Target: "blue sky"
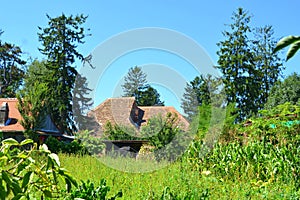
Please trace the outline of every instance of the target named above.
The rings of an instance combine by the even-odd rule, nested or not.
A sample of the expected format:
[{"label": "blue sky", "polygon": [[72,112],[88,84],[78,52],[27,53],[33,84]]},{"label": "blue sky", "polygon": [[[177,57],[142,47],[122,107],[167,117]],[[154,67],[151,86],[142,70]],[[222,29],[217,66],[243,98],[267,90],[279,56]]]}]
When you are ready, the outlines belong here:
[{"label": "blue sky", "polygon": [[[173,30],[183,34],[194,40],[203,47],[212,60],[213,64],[217,64],[217,57],[216,53],[218,49],[216,43],[224,39],[221,32],[227,28],[223,25],[231,23],[232,13],[239,7],[243,7],[253,16],[251,24],[252,27],[260,27],[266,25],[272,25],[275,32],[275,38],[280,38],[287,35],[300,35],[300,28],[299,24],[300,14],[299,10],[300,4],[299,0],[224,0],[212,0],[208,1],[194,0],[181,1],[169,0],[129,0],[119,1],[113,0],[107,1],[97,0],[93,1],[65,0],[40,1],[34,0],[22,1],[18,0],[1,2],[0,27],[4,32],[0,39],[20,46],[28,57],[43,59],[38,50],[39,44],[37,35],[38,26],[43,27],[47,26],[46,13],[53,17],[58,16],[62,13],[68,14],[81,14],[89,15],[85,27],[91,29],[92,36],[87,38],[84,45],[79,46],[78,50],[84,55],[90,54],[97,46],[113,36],[128,30],[146,27],[159,27]],[[142,52],[132,52],[121,57],[113,62],[101,79],[94,97],[95,105],[109,97],[119,95],[118,90],[120,82],[130,67],[137,65],[141,66],[153,63],[170,67],[183,76],[186,81],[190,81],[196,74],[191,68],[190,63],[167,52],[146,50]],[[167,105],[172,105],[180,110],[180,98],[167,88],[157,86],[162,98]],[[285,64],[284,76],[299,71],[300,54],[296,56]],[[168,76],[168,74],[161,74],[158,69],[157,74]],[[281,56],[285,57],[285,50]]]}]

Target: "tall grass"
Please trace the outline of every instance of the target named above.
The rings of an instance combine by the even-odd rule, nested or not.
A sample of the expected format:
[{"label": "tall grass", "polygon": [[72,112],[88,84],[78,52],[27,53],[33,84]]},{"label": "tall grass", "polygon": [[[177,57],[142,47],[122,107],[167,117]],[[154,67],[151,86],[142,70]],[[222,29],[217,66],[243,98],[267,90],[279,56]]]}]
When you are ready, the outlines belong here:
[{"label": "tall grass", "polygon": [[[114,194],[122,188],[123,194],[123,199],[206,199],[204,198],[213,199],[260,199],[264,198],[273,199],[289,199],[296,198],[297,194],[291,184],[278,180],[268,184],[265,182],[260,182],[253,179],[248,179],[247,176],[237,176],[241,172],[236,172],[236,178],[224,178],[212,170],[208,169],[204,171],[191,170],[191,165],[184,161],[177,161],[155,171],[144,173],[132,173],[116,170],[104,164],[102,160],[89,156],[79,156],[60,154],[61,165],[70,170],[77,180],[90,180],[97,183],[104,177],[107,181],[107,185],[111,187],[110,195]],[[127,158],[117,157],[119,158],[104,158],[111,159],[121,165],[128,163],[135,163],[137,167],[141,162],[149,162],[150,165],[152,161],[144,161]]]}]

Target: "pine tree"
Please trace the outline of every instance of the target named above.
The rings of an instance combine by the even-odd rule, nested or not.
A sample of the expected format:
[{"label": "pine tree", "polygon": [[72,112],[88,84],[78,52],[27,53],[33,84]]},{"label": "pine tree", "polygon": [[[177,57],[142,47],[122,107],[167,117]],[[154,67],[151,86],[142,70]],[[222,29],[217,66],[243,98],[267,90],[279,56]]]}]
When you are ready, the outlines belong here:
[{"label": "pine tree", "polygon": [[198,113],[198,107],[202,105],[208,105],[211,103],[211,99],[210,95],[211,95],[209,88],[210,83],[208,82],[213,80],[210,79],[212,78],[208,79],[210,76],[206,76],[208,77],[206,78],[202,75],[200,76],[196,76],[193,80],[186,84],[185,91],[182,99],[181,106],[188,120],[191,121],[194,116]]},{"label": "pine tree", "polygon": [[164,102],[160,100],[160,95],[157,90],[149,85],[147,85],[143,87],[138,89],[135,93],[135,98],[138,106],[164,106]]},{"label": "pine tree", "polygon": [[232,17],[233,23],[229,25],[230,31],[224,31],[223,35],[226,39],[222,41],[217,44],[220,48],[217,53],[219,57],[218,62],[218,68],[222,72],[223,76],[223,80],[228,103],[236,103],[236,105],[239,110],[239,115],[237,120],[241,120],[252,112],[250,111],[256,107],[253,101],[258,94],[259,88],[258,90],[259,85],[254,81],[258,73],[254,65],[254,54],[252,48],[251,50],[249,35],[251,29],[249,25],[251,17],[242,8],[238,8],[237,12],[234,12]]},{"label": "pine tree", "polygon": [[272,87],[277,81],[282,70],[283,69],[282,60],[279,58],[278,53],[273,53],[276,45],[276,41],[273,37],[274,31],[272,26],[265,26],[261,28],[256,28],[255,36],[255,40],[253,42],[253,48],[255,52],[255,65],[258,70],[259,74],[256,78],[256,82],[260,85],[259,95],[256,101],[257,109],[262,109],[267,101],[270,91]]},{"label": "pine tree", "polygon": [[[9,97],[16,97],[16,92],[22,84],[23,79],[24,75],[24,70],[20,68],[26,64],[26,62],[25,61],[21,59],[22,52],[20,47],[17,46],[6,42],[2,42],[0,39],[0,97],[8,98]],[[3,32],[4,31],[0,31],[0,37]]]},{"label": "pine tree", "polygon": [[40,48],[41,53],[45,55],[47,60],[46,67],[49,71],[49,73],[45,80],[49,89],[48,93],[49,97],[48,111],[53,121],[61,132],[71,134],[76,128],[73,118],[72,105],[72,90],[73,90],[77,73],[74,65],[76,57],[83,62],[84,58],[83,55],[78,52],[77,49],[78,44],[83,44],[86,35],[83,27],[82,26],[88,17],[82,15],[72,16],[65,16],[63,13],[60,17],[52,18],[47,15],[48,20],[49,20],[47,28],[39,28],[41,32],[39,34],[39,40],[42,44],[42,48]]},{"label": "pine tree", "polygon": [[143,88],[146,84],[146,74],[142,71],[141,67],[136,66],[131,68],[130,68],[126,76],[125,77],[125,82],[122,86],[124,92],[124,96],[135,96],[135,92],[139,90],[139,88]]}]

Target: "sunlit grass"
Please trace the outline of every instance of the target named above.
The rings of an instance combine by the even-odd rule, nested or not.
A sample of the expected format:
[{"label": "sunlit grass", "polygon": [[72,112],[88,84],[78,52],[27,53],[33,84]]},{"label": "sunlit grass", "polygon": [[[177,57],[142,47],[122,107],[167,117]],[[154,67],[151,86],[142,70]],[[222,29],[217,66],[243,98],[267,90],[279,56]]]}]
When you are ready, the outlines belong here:
[{"label": "sunlit grass", "polygon": [[[264,198],[275,199],[280,199],[289,198],[293,191],[290,185],[279,182],[273,182],[269,184],[256,183],[255,180],[247,179],[247,175],[243,176],[238,175],[236,179],[227,177],[221,178],[209,173],[205,174],[198,171],[192,171],[190,166],[187,163],[179,161],[167,165],[157,166],[157,170],[153,170],[153,166],[161,164],[148,160],[136,160],[132,158],[116,157],[118,158],[105,157],[100,159],[90,156],[79,156],[59,154],[62,166],[68,169],[74,175],[77,180],[91,180],[97,185],[102,178],[107,179],[107,183],[111,188],[110,195],[114,194],[122,188],[123,194],[123,199],[158,199],[162,194],[165,188],[169,187],[171,192],[175,194],[180,198],[192,193],[200,196],[203,192],[208,191],[209,199],[260,199]],[[112,168],[107,164],[112,164],[122,169],[120,166],[124,166],[127,171],[135,171],[140,166],[150,165],[151,172],[139,173],[134,173],[122,171]],[[130,167],[136,168],[134,170]]]}]

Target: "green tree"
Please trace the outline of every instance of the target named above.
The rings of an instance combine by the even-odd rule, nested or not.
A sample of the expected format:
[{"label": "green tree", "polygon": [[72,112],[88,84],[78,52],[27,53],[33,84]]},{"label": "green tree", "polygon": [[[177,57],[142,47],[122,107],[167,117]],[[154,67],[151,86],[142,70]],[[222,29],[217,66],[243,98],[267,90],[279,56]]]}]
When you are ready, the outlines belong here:
[{"label": "green tree", "polygon": [[146,85],[146,74],[142,71],[141,67],[136,66],[131,68],[130,68],[126,76],[125,77],[125,82],[122,86],[124,94],[124,96],[135,96],[135,94],[138,90]]},{"label": "green tree", "polygon": [[39,62],[38,60],[34,60],[29,66],[24,78],[24,84],[22,89],[17,93],[18,103],[18,109],[23,119],[22,119],[21,123],[23,127],[27,130],[35,130],[40,128],[46,115],[47,110],[45,108],[47,104],[47,96],[48,89],[47,85],[43,81],[43,77],[47,75],[47,70],[45,66],[45,62]]},{"label": "green tree", "polygon": [[[24,70],[20,68],[26,64],[26,62],[25,61],[21,59],[22,52],[20,47],[17,46],[9,43],[3,42],[0,39],[0,97],[8,98],[9,97],[16,97],[16,92],[22,84],[23,79],[24,75]],[[0,30],[0,36],[4,32]]]},{"label": "green tree", "polygon": [[141,67],[139,67],[135,66],[135,67],[130,68],[126,76],[125,77],[125,82],[122,86],[123,90],[125,96],[135,97],[138,106],[163,106],[164,102],[160,100],[160,95],[157,90],[148,84],[147,85],[146,74],[142,71]]},{"label": "green tree", "polygon": [[82,15],[72,16],[65,16],[63,13],[60,17],[52,18],[47,15],[48,20],[49,20],[47,28],[38,28],[41,32],[38,34],[39,40],[42,44],[42,48],[39,49],[41,53],[45,55],[47,60],[46,67],[49,71],[49,74],[44,79],[48,87],[48,96],[49,102],[48,106],[49,110],[48,111],[53,121],[61,132],[72,134],[72,131],[77,130],[73,120],[72,101],[72,90],[74,87],[77,72],[74,65],[76,58],[84,62],[84,57],[77,49],[78,44],[83,44],[86,34],[83,25],[88,17]]},{"label": "green tree", "polygon": [[213,105],[219,107],[225,102],[221,102],[225,99],[221,97],[221,96],[223,92],[222,88],[220,88],[222,83],[222,79],[221,78],[213,77],[213,76],[209,74],[206,76],[202,76],[204,75],[197,76],[191,81],[186,85],[184,94],[182,99],[181,106],[185,113],[188,120],[191,121],[193,117],[197,115],[199,110],[198,109],[199,106],[204,105],[215,104]]},{"label": "green tree", "polygon": [[203,104],[207,104],[207,105],[211,103],[210,94],[207,78],[206,80],[203,75],[200,76],[196,76],[193,80],[186,84],[185,91],[185,92],[182,99],[181,106],[189,121],[191,121],[194,116],[198,113],[198,106],[202,105]]},{"label": "green tree", "polygon": [[300,102],[300,86],[299,88],[300,82],[300,75],[296,73],[291,74],[282,81],[277,81],[275,85],[272,88],[267,102],[265,106],[266,109],[271,109],[277,106],[278,105],[283,104],[289,102],[294,105],[295,105]]},{"label": "green tree", "polygon": [[147,84],[143,87],[139,88],[135,93],[135,95],[134,95],[138,106],[164,106],[164,102],[160,100],[160,95],[156,89]]},{"label": "green tree", "polygon": [[226,39],[218,43],[220,50],[216,53],[219,55],[218,66],[223,75],[223,80],[228,103],[235,103],[238,110],[239,114],[236,120],[240,121],[256,113],[263,108],[267,100],[270,89],[278,79],[279,76],[282,69],[282,63],[277,54],[272,54],[275,47],[275,41],[273,37],[274,32],[272,26],[266,26],[261,28],[257,28],[253,36],[251,33],[253,29],[249,26],[251,18],[246,11],[240,8],[232,16],[233,23],[229,25],[231,31],[224,31],[223,34]]},{"label": "green tree", "polygon": [[224,31],[223,35],[226,39],[222,41],[217,44],[220,48],[217,53],[219,57],[218,62],[218,69],[220,69],[223,75],[223,81],[225,86],[225,90],[227,97],[227,101],[236,103],[240,111],[239,121],[249,114],[254,105],[253,105],[253,96],[256,96],[258,94],[253,94],[257,89],[258,85],[253,85],[254,81],[253,81],[257,74],[257,72],[253,66],[254,55],[252,50],[249,44],[250,44],[249,34],[251,30],[249,25],[251,17],[242,8],[238,8],[237,12],[234,12],[232,17],[233,23],[229,25],[231,31]]},{"label": "green tree", "polygon": [[[253,48],[255,52],[255,66],[257,70],[258,74],[255,78],[255,82],[261,86],[257,87],[258,91],[255,92],[259,94],[255,101],[256,106],[257,104],[257,109],[262,109],[267,101],[269,93],[271,88],[275,83],[278,79],[283,67],[282,62],[277,53],[273,53],[276,43],[275,39],[273,37],[274,31],[272,26],[267,26],[256,29],[255,38],[253,42]],[[257,110],[254,111],[257,112]]]}]

